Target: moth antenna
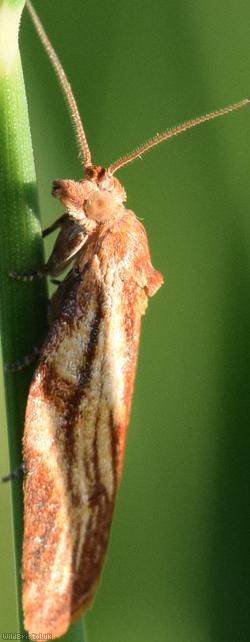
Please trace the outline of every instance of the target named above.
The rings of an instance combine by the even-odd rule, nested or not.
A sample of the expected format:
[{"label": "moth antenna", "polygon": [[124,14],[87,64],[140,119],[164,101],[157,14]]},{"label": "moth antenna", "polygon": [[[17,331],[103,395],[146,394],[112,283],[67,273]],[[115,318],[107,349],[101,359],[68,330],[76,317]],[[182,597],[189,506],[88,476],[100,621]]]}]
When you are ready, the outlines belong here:
[{"label": "moth antenna", "polygon": [[208,113],[187,121],[160,134],[157,134],[146,142],[141,146],[136,148],[133,152],[120,158],[108,168],[109,173],[113,174],[123,166],[139,157],[148,150],[162,142],[180,134],[207,121],[209,121],[229,113],[246,105],[250,102],[249,99],[244,99],[227,107]]},{"label": "moth antenna", "polygon": [[71,117],[75,128],[76,138],[85,167],[88,167],[92,165],[91,160],[91,154],[76,102],[72,89],[58,57],[49,39],[37,14],[30,0],[26,0],[26,5],[38,35],[48,55],[56,73],[70,111]]}]

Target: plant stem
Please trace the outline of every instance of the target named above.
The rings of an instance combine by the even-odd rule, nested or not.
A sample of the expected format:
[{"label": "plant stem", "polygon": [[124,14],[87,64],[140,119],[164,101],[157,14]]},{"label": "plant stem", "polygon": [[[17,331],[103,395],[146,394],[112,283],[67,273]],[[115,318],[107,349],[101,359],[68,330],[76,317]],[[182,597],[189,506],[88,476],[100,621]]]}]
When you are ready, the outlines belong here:
[{"label": "plant stem", "polygon": [[[34,165],[25,92],[21,65],[18,49],[18,26],[24,2],[1,2],[0,7],[0,172],[0,201],[1,223],[0,248],[0,315],[2,358],[4,364],[11,363],[31,352],[33,345],[37,345],[41,340],[45,327],[46,312],[43,298],[46,294],[44,283],[21,283],[12,281],[8,275],[9,271],[14,269],[18,271],[43,264],[43,257],[40,226],[38,219],[38,205]],[[31,376],[31,367],[21,372],[6,372],[4,378],[9,451],[9,459],[5,463],[5,472],[18,466],[22,460],[21,449],[21,439],[27,391]],[[14,565],[16,569],[17,589],[17,621],[22,632],[22,619],[20,605],[20,585],[22,514],[22,503],[21,480],[12,484],[13,549]]]}]

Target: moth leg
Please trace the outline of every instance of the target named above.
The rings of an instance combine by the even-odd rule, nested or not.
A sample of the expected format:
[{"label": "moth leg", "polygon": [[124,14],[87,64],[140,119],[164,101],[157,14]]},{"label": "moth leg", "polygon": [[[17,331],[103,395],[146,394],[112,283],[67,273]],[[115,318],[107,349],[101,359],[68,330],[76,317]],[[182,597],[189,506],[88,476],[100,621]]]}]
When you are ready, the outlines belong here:
[{"label": "moth leg", "polygon": [[21,359],[14,361],[15,362],[5,364],[4,369],[7,371],[19,371],[32,364],[40,353],[40,348],[36,346],[34,346],[31,353],[28,355],[26,355]]},{"label": "moth leg", "polygon": [[76,221],[70,220],[65,214],[54,224],[58,227],[61,224],[61,230],[56,240],[52,253],[44,267],[42,267],[37,270],[19,273],[15,271],[11,271],[9,275],[11,278],[22,281],[31,281],[36,278],[41,278],[49,275],[55,277],[62,273],[72,261],[87,239],[87,234],[84,228]]},{"label": "moth leg", "polygon": [[[49,274],[52,267],[51,264],[51,260],[54,255],[57,242],[56,243],[54,249],[51,256],[49,260],[45,265],[37,270],[22,272],[11,271],[9,274],[10,277],[16,280],[25,281],[31,281],[37,278],[41,278],[45,277]],[[61,217],[60,217],[50,226],[43,231],[42,235],[45,237],[58,228],[67,226],[68,216],[65,212]]]},{"label": "moth leg", "polygon": [[20,474],[24,472],[25,470],[24,462],[22,462],[18,467],[6,475],[2,477],[1,478],[1,482],[8,482],[13,480],[17,478]]},{"label": "moth leg", "polygon": [[60,217],[51,225],[43,230],[42,233],[43,238],[44,238],[51,233],[63,225],[66,220],[67,220],[68,216],[65,212],[61,217]]},{"label": "moth leg", "polygon": [[69,265],[83,246],[87,239],[87,235],[85,229],[76,221],[65,219],[60,232],[56,240],[51,256],[50,256],[46,265],[47,272],[50,276],[55,277],[59,276]]},{"label": "moth leg", "polygon": [[9,276],[13,279],[23,281],[32,281],[37,278],[42,278],[48,275],[48,271],[47,264],[46,265],[38,270],[31,271],[27,272],[20,272],[13,271],[9,272]]}]

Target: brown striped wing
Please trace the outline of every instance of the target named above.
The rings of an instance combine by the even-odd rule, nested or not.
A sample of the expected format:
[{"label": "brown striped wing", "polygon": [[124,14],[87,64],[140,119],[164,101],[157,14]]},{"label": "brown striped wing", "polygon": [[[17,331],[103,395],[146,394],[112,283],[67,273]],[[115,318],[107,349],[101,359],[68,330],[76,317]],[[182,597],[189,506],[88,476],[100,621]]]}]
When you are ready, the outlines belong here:
[{"label": "brown striped wing", "polygon": [[128,263],[124,268],[124,257],[109,255],[107,247],[103,255],[101,250],[81,267],[81,276],[65,299],[60,313],[51,330],[31,386],[27,407],[24,440],[24,459],[27,470],[25,482],[25,523],[23,561],[23,602],[26,629],[32,633],[48,633],[55,637],[62,635],[67,629],[70,622],[90,605],[98,582],[107,545],[117,487],[120,474],[135,371],[141,316],[147,305],[146,289],[129,277]]}]

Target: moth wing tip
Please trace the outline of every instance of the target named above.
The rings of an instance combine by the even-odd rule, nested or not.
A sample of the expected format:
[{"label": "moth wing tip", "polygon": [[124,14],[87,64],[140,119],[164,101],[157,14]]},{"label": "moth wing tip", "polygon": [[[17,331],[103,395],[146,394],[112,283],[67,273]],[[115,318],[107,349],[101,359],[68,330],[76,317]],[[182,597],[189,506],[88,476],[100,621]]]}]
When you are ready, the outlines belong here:
[{"label": "moth wing tip", "polygon": [[[55,624],[41,622],[38,617],[31,617],[30,618],[28,614],[25,618],[24,623],[25,630],[27,631],[29,636],[29,640],[37,641],[39,636],[37,635],[44,636],[44,639],[55,639],[60,637],[65,634],[70,624],[69,618],[64,619],[59,621]],[[43,639],[42,637],[39,639]]]},{"label": "moth wing tip", "polygon": [[164,281],[164,277],[162,273],[154,268],[153,268],[147,280],[146,291],[148,296],[152,296],[156,293],[163,283]]}]

